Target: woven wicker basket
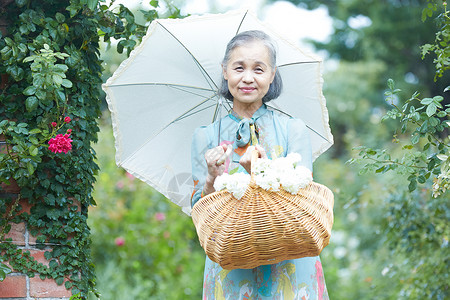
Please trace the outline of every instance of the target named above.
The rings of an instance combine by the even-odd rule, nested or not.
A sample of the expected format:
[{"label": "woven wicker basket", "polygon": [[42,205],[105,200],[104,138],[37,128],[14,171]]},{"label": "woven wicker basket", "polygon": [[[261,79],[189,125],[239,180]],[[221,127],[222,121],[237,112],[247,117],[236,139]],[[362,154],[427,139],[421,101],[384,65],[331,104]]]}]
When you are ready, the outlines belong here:
[{"label": "woven wicker basket", "polygon": [[275,192],[266,191],[255,184],[252,179],[243,197],[239,200],[235,198],[226,190],[212,193],[200,199],[194,206],[192,212],[192,217],[201,245],[210,259],[225,269],[250,269],[258,266],[277,263],[284,260],[319,255],[322,250],[329,242],[333,220],[333,210],[334,198],[332,192],[325,186],[314,182],[294,195],[282,190]]}]

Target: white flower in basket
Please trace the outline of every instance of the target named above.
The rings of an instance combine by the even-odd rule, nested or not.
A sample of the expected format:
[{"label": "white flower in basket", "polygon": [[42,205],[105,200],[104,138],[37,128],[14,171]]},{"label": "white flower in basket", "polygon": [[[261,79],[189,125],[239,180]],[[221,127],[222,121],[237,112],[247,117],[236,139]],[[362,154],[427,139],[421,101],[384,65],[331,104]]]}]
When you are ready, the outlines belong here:
[{"label": "white flower in basket", "polygon": [[[296,153],[291,153],[284,157],[278,158],[273,160],[267,159],[257,159],[253,168],[253,172],[255,183],[265,190],[278,192],[282,188],[286,191],[292,194],[297,194],[300,188],[305,188],[312,180],[312,174],[309,169],[299,164],[301,160],[301,155]],[[214,185],[216,191],[227,189],[235,198],[240,199],[244,194],[251,179],[250,175],[242,173],[237,173],[230,175],[226,173],[216,178]]]},{"label": "white flower in basket", "polygon": [[214,183],[214,187],[217,192],[221,190],[226,189],[231,193],[232,193],[235,198],[241,199],[244,194],[251,179],[250,175],[243,173],[236,173],[232,175],[225,173],[222,175],[217,177]]}]

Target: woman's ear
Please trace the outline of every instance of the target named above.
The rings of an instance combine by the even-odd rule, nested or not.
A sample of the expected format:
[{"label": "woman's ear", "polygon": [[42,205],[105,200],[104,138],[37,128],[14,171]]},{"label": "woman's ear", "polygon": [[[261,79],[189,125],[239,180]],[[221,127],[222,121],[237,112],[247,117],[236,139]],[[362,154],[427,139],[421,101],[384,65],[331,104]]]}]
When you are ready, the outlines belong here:
[{"label": "woman's ear", "polygon": [[225,80],[228,80],[227,72],[226,71],[226,66],[225,68],[223,64],[221,64],[222,69],[222,73]]},{"label": "woman's ear", "polygon": [[277,71],[277,67],[275,67],[272,74],[271,83],[273,82]]}]

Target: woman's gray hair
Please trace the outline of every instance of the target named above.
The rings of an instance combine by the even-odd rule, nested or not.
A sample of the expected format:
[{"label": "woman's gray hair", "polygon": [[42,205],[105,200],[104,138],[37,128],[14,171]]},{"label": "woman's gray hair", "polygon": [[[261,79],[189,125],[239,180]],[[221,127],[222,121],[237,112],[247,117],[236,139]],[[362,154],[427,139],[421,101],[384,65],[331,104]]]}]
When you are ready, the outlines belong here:
[{"label": "woman's gray hair", "polygon": [[[262,100],[264,104],[269,101],[277,98],[281,94],[282,88],[282,81],[281,76],[276,65],[276,48],[275,44],[269,35],[261,31],[257,30],[251,30],[242,32],[233,37],[227,45],[224,57],[222,63],[225,69],[229,61],[231,55],[231,51],[238,47],[254,41],[260,41],[266,46],[269,51],[269,54],[272,70],[276,69],[275,76],[273,82],[271,83],[268,91]],[[219,89],[219,94],[225,98],[232,101],[233,97],[228,88],[228,82],[222,75],[222,80],[221,85]]]}]

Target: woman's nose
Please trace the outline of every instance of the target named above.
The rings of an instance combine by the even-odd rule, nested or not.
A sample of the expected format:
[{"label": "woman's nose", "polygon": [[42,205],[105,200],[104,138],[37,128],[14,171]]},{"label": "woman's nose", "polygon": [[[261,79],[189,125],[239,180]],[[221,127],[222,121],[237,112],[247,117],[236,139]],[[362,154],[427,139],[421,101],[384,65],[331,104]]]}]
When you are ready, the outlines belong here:
[{"label": "woman's nose", "polygon": [[245,71],[243,74],[243,81],[247,83],[250,83],[254,81],[254,78],[252,72],[249,71]]}]

